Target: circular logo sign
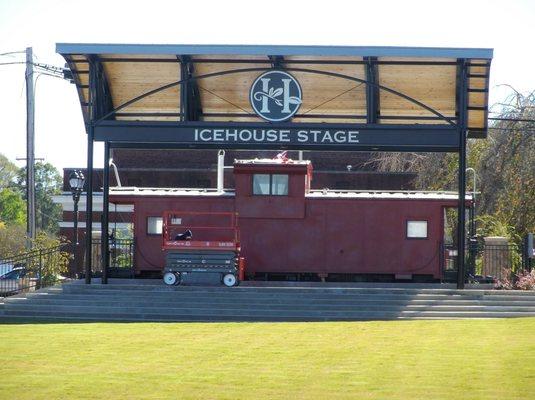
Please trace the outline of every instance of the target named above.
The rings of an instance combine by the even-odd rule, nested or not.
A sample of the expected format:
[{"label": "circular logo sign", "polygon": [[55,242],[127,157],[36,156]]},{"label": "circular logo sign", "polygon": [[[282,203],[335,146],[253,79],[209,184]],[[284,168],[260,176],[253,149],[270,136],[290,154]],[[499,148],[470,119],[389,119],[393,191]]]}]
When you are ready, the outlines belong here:
[{"label": "circular logo sign", "polygon": [[250,100],[253,110],[262,118],[268,121],[277,122],[288,120],[297,112],[302,102],[302,95],[301,88],[297,80],[293,76],[286,72],[275,70],[261,74],[253,83],[250,90]]}]

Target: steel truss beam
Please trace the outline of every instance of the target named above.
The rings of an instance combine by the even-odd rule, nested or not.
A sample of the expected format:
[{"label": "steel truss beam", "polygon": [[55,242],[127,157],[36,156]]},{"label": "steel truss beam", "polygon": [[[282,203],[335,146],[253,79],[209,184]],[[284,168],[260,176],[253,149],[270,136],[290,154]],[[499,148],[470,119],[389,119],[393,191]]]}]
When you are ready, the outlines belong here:
[{"label": "steel truss beam", "polygon": [[[297,114],[292,118],[315,119],[344,119],[367,120],[367,115],[349,114],[311,114]],[[141,112],[120,112],[115,114],[116,117],[180,117],[181,113],[160,112],[149,112],[145,113]],[[380,115],[381,120],[395,120],[434,121],[440,121],[440,118],[433,116],[395,115],[397,116],[389,115]],[[255,114],[243,113],[215,113],[202,113],[201,117],[239,117],[256,116]],[[456,116],[448,116],[446,117],[454,121],[456,120]]]},{"label": "steel truss beam", "polygon": [[283,65],[285,63],[284,58],[283,56],[277,55],[271,55],[270,54],[269,59],[271,63],[271,67],[274,69],[282,69],[284,68]]},{"label": "steel truss beam", "polygon": [[[265,59],[239,59],[221,58],[217,59],[213,58],[207,59],[195,58],[194,55],[191,59],[192,63],[232,64],[271,64],[272,60],[268,57]],[[366,65],[367,61],[355,60],[328,60],[306,59],[300,59],[298,60],[287,60],[280,62],[283,64],[299,64],[322,65]],[[392,61],[378,60],[376,65],[397,65],[420,66],[453,66],[457,65],[457,61]],[[179,61],[172,58],[165,59],[159,58],[136,58],[126,57],[116,58],[102,57],[101,62],[118,63],[124,62],[135,63],[175,63]],[[86,61],[79,60],[74,63],[82,63]],[[474,66],[484,66],[479,64],[468,64]]]},{"label": "steel truss beam", "polygon": [[367,115],[367,123],[372,124],[377,123],[379,110],[380,110],[379,103],[379,89],[377,86],[379,83],[378,70],[376,62],[377,62],[377,57],[366,57],[365,60],[368,63],[365,66],[366,80],[373,84],[366,85],[366,93]]},{"label": "steel truss beam", "polygon": [[202,113],[202,107],[199,88],[197,81],[191,78],[194,76],[194,67],[190,57],[186,55],[178,56],[177,57],[180,61],[181,71],[180,75],[181,85],[181,90],[180,113],[181,121],[198,121]]}]

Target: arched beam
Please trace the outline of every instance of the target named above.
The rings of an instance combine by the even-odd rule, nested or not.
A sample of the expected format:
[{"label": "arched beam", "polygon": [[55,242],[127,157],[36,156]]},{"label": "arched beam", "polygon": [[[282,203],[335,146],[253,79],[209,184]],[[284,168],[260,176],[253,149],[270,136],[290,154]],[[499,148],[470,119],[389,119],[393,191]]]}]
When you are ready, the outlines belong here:
[{"label": "arched beam", "polygon": [[[285,68],[285,71],[292,72],[298,72],[316,74],[345,79],[375,87],[402,98],[430,112],[451,125],[456,126],[456,124],[449,118],[443,115],[439,112],[423,103],[403,93],[380,84],[363,79],[338,73],[304,68]],[[216,72],[192,77],[170,83],[149,91],[122,104],[95,121],[94,124],[97,124],[115,114],[121,110],[145,98],[157,93],[182,84],[189,81],[194,81],[214,77],[241,73],[250,72],[261,72],[270,70],[270,68],[264,68],[257,67],[255,68],[247,68]]]}]

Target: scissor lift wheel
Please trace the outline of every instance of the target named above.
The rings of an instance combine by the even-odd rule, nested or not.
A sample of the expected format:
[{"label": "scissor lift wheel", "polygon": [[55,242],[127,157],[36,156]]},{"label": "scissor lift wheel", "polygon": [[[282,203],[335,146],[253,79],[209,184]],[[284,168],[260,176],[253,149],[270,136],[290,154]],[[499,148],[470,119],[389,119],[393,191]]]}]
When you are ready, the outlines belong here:
[{"label": "scissor lift wheel", "polygon": [[164,283],[171,286],[172,285],[178,285],[180,282],[180,277],[178,273],[170,272],[166,272],[163,277]]},{"label": "scissor lift wheel", "polygon": [[225,286],[230,287],[235,286],[237,283],[237,279],[235,275],[233,274],[225,274],[223,278],[223,282]]}]

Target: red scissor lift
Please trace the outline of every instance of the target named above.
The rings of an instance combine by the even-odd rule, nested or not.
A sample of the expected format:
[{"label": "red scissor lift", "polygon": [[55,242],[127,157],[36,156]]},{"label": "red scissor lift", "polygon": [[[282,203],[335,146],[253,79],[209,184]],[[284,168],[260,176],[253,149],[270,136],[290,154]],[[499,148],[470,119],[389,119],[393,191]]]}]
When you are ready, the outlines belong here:
[{"label": "red scissor lift", "polygon": [[166,254],[166,263],[164,271],[164,282],[168,285],[176,285],[186,281],[194,281],[198,274],[212,274],[212,277],[220,278],[222,283],[227,286],[236,286],[244,276],[245,259],[240,256],[239,229],[237,223],[237,214],[232,212],[200,212],[178,211],[166,211],[163,215],[163,227],[162,232],[163,240],[162,247]]}]

